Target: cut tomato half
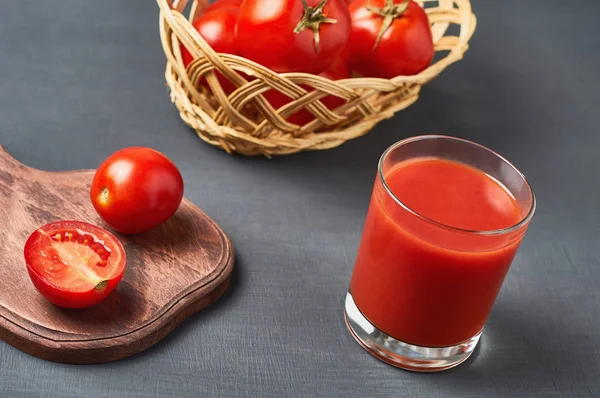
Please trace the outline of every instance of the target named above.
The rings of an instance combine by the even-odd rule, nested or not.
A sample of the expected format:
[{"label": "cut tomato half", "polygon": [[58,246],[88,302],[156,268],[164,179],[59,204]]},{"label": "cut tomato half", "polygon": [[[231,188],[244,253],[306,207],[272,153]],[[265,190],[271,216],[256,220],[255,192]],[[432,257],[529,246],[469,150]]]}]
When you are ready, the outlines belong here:
[{"label": "cut tomato half", "polygon": [[43,226],[32,233],[25,244],[24,254],[28,272],[34,285],[41,294],[52,303],[58,306],[68,308],[85,308],[96,304],[105,299],[121,280],[125,269],[126,257],[122,244],[114,235],[102,228],[88,223],[77,221],[58,221]]}]

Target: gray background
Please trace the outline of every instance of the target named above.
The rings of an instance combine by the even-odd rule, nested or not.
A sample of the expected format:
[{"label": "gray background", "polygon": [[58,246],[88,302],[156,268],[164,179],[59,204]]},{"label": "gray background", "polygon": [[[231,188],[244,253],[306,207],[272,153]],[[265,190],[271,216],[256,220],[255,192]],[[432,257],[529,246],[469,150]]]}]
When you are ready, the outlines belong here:
[{"label": "gray background", "polygon": [[[0,397],[107,396],[379,396],[600,396],[600,212],[599,121],[600,7],[597,1],[514,0],[510,1],[475,1],[474,8],[480,22],[466,58],[428,85],[415,105],[380,125],[368,135],[333,150],[301,154],[273,159],[232,157],[203,143],[182,123],[168,97],[163,75],[165,58],[158,37],[158,7],[154,1],[8,0],[0,1],[0,142],[17,158],[30,166],[50,170],[93,168],[116,149],[133,145],[153,146],[172,158],[184,175],[187,196],[221,224],[235,244],[237,260],[233,286],[217,304],[189,320],[150,351],[119,362],[94,366],[73,366],[44,362],[0,342]],[[468,362],[453,370],[432,376],[399,371],[371,357],[354,342],[344,326],[342,308],[379,155],[394,141],[421,133],[444,133],[475,140],[505,155],[528,176],[538,196],[539,209],[503,287],[478,350]]]}]

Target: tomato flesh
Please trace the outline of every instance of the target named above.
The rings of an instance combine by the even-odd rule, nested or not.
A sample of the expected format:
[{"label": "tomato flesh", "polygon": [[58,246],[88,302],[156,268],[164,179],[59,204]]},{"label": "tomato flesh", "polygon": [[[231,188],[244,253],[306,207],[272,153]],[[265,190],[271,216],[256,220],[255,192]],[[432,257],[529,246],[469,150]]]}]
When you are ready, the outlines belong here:
[{"label": "tomato flesh", "polygon": [[85,308],[96,304],[105,299],[121,280],[125,269],[126,257],[122,244],[109,232],[99,227],[79,221],[58,221],[41,227],[32,233],[25,244],[24,254],[28,272],[34,285],[44,297],[57,306],[69,308]]}]

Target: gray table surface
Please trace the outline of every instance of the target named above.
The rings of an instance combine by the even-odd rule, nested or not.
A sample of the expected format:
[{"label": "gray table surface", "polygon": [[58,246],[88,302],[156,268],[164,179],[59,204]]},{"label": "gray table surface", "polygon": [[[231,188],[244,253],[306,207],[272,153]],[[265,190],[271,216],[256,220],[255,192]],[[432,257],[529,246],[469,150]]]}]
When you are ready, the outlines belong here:
[{"label": "gray table surface", "polygon": [[[105,365],[75,366],[47,362],[29,356],[0,342],[0,397],[109,396],[154,397],[223,396],[600,396],[600,204],[599,129],[600,3],[581,0],[474,1],[479,24],[466,58],[428,85],[415,105],[375,128],[370,134],[335,149],[272,159],[232,157],[203,143],[180,119],[168,96],[163,77],[165,57],[160,46],[157,25],[158,8],[154,1],[6,0],[0,2],[0,142],[17,158],[30,166],[50,170],[93,168],[116,149],[133,145],[153,146],[171,157],[181,170],[186,184],[186,196],[219,222],[235,243],[237,262],[232,288],[218,303],[190,319],[159,344],[136,357]],[[395,140],[424,133],[444,133],[475,140],[504,154],[528,176],[538,196],[539,209],[500,293],[479,348],[469,361],[454,370],[430,376],[397,370],[371,357],[356,344],[344,326],[342,306],[362,228],[379,154]]]}]

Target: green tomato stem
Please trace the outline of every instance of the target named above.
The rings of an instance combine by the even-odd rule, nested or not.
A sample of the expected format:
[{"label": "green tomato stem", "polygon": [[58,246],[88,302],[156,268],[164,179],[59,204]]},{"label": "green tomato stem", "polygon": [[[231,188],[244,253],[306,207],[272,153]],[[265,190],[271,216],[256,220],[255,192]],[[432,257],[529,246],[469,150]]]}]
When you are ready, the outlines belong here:
[{"label": "green tomato stem", "polygon": [[364,7],[370,12],[376,14],[384,18],[382,25],[375,43],[373,47],[373,51],[377,47],[382,37],[389,28],[394,20],[402,15],[407,9],[411,0],[406,0],[399,4],[394,4],[394,0],[386,0],[384,8],[380,8],[368,6]]},{"label": "green tomato stem", "polygon": [[337,23],[337,19],[328,18],[323,12],[323,8],[325,7],[327,0],[322,0],[314,7],[309,7],[306,0],[302,0],[304,11],[304,15],[293,30],[296,35],[306,29],[310,29],[313,31],[315,46],[315,52],[318,53],[320,41],[320,35],[319,30],[322,23],[334,24]]}]

